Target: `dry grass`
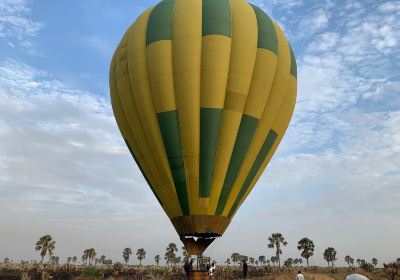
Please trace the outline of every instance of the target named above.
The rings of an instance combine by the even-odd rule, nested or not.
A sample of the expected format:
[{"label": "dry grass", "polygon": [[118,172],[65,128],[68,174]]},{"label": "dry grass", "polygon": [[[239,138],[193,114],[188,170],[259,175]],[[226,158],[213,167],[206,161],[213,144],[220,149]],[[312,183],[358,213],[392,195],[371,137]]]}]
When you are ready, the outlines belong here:
[{"label": "dry grass", "polygon": [[[181,267],[133,266],[105,266],[89,267],[78,265],[65,265],[15,264],[0,264],[0,279],[20,280],[69,279],[78,279],[82,280],[86,279],[139,280],[184,280],[185,278]],[[301,268],[304,273],[306,280],[344,280],[347,275],[354,273],[360,273],[372,280],[388,280],[384,275],[383,269],[375,269],[371,272],[365,272],[359,269],[350,269],[346,268],[332,269],[313,267],[309,269]],[[250,267],[248,277],[252,280],[294,280],[298,268],[286,269],[283,271],[266,266],[267,267]],[[242,272],[240,267],[231,267],[218,266],[215,279],[220,280],[241,279]]]}]

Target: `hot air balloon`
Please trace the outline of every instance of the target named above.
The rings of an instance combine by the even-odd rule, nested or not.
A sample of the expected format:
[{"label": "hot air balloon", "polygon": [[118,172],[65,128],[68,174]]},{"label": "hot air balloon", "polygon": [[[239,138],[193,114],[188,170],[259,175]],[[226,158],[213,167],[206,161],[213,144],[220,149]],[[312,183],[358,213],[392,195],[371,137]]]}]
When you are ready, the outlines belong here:
[{"label": "hot air balloon", "polygon": [[251,191],[272,157],[286,131],[295,106],[297,91],[297,67],[293,52],[280,27],[259,8],[242,0],[163,0],[140,15],[124,35],[113,56],[110,71],[110,86],[112,107],[118,125],[125,142],[148,184],[179,235],[189,254],[194,255],[202,254],[212,241],[223,234],[237,211]]}]

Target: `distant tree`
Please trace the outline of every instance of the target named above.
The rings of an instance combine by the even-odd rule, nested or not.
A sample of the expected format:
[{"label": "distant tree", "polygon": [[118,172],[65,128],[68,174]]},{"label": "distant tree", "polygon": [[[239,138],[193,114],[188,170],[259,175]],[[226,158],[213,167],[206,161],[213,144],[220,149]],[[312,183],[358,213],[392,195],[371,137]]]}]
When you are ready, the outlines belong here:
[{"label": "distant tree", "polygon": [[77,257],[75,255],[72,259],[73,263],[76,263],[77,261]]},{"label": "distant tree", "polygon": [[231,264],[231,259],[229,258],[227,258],[225,262],[228,266]]},{"label": "distant tree", "polygon": [[155,259],[155,262],[158,267],[160,260],[160,255],[156,255],[154,259]]},{"label": "distant tree", "polygon": [[126,266],[128,262],[129,262],[130,256],[131,254],[132,256],[132,252],[131,248],[128,247],[124,249],[123,252],[123,258],[125,262]]},{"label": "distant tree", "polygon": [[282,255],[282,253],[281,246],[285,246],[288,244],[281,233],[273,233],[269,238],[268,236],[269,245],[268,243],[268,248],[275,248],[276,250],[276,256],[280,269],[280,255]]},{"label": "distant tree", "polygon": [[244,261],[248,262],[249,261],[249,257],[244,255],[241,255],[240,258],[241,261]]},{"label": "distant tree", "polygon": [[[269,266],[271,262],[270,260],[266,260],[266,262]],[[264,262],[264,264],[265,264],[265,263]]]},{"label": "distant tree", "polygon": [[36,251],[40,251],[41,261],[42,264],[43,262],[43,260],[47,253],[52,254],[52,253],[55,249],[55,246],[56,242],[52,239],[51,235],[48,234],[43,236],[36,242],[35,249]]},{"label": "distant tree", "polygon": [[86,265],[90,265],[95,258],[96,254],[96,252],[94,248],[88,248],[90,249],[85,249],[82,256],[82,262],[86,263]]},{"label": "distant tree", "polygon": [[250,256],[249,261],[251,264],[252,266],[254,264],[255,260],[252,256],[251,258]]},{"label": "distant tree", "polygon": [[327,261],[328,265],[328,268],[330,263],[332,264],[332,267],[334,267],[334,262],[337,260],[336,255],[337,254],[336,250],[332,247],[329,247],[324,251],[323,256],[326,261]]},{"label": "distant tree", "polygon": [[263,256],[259,256],[258,261],[261,263],[259,264],[264,264],[266,260],[266,257],[262,255]]},{"label": "distant tree", "polygon": [[313,241],[306,237],[305,237],[298,241],[298,244],[297,249],[302,251],[301,254],[302,257],[306,259],[308,268],[309,266],[309,259],[314,253],[315,246],[313,242]]},{"label": "distant tree", "polygon": [[378,262],[377,258],[372,258],[372,264],[376,267],[378,263]]},{"label": "distant tree", "polygon": [[141,266],[141,261],[145,258],[146,254],[146,252],[143,248],[139,248],[141,249],[138,249],[136,255],[138,260],[139,260]]},{"label": "distant tree", "polygon": [[100,259],[99,260],[101,265],[104,265],[105,259],[106,261],[106,256],[105,255],[101,255]]},{"label": "distant tree", "polygon": [[7,257],[5,258],[4,259],[4,264],[8,264],[10,261],[11,260]]},{"label": "distant tree", "polygon": [[276,266],[274,265],[278,262],[278,258],[275,256],[271,256],[270,260],[274,266]]},{"label": "distant tree", "polygon": [[400,262],[400,258],[397,258],[396,262]]},{"label": "distant tree", "polygon": [[258,266],[259,262],[257,259],[255,262],[256,266]]},{"label": "distant tree", "polygon": [[58,264],[59,262],[59,257],[57,256],[52,256],[50,261],[52,265],[53,264]]},{"label": "distant tree", "polygon": [[[352,261],[352,257],[348,255],[346,255],[344,259],[345,261],[349,266],[350,268]],[[354,262],[354,259],[353,260]]]},{"label": "distant tree", "polygon": [[357,259],[356,261],[359,266],[360,266],[361,262],[361,259]]},{"label": "distant tree", "polygon": [[72,257],[68,257],[67,260],[67,264],[70,264],[72,261]]},{"label": "distant tree", "polygon": [[240,254],[238,253],[234,253],[231,255],[231,259],[234,265],[238,262],[240,261]]},{"label": "distant tree", "polygon": [[394,262],[387,264],[384,263],[383,265],[384,269],[384,272],[389,280],[393,280],[400,279],[400,259],[399,259]]},{"label": "distant tree", "polygon": [[105,259],[103,262],[103,264],[109,266],[107,265],[112,265],[113,263],[111,259]]},{"label": "distant tree", "polygon": [[291,267],[293,263],[293,259],[292,258],[288,258],[285,262],[284,260],[284,265],[287,267]]},{"label": "distant tree", "polygon": [[170,264],[170,265],[174,264],[174,261],[176,257],[176,253],[178,252],[178,249],[175,243],[170,243],[167,247],[166,249],[165,258],[167,265]]},{"label": "distant tree", "polygon": [[293,263],[296,267],[298,263],[298,260],[300,259],[297,258],[293,259]]}]

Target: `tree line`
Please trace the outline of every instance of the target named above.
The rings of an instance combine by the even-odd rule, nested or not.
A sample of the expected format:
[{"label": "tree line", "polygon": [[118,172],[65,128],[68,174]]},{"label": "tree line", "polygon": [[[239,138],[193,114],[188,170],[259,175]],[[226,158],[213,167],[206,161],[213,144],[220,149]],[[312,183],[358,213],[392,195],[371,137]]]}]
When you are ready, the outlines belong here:
[{"label": "tree line", "polygon": [[[283,248],[289,244],[281,233],[272,233],[267,239],[267,248],[274,250],[274,255],[268,259],[264,256],[259,256],[258,258],[250,257],[237,253],[233,253],[230,257],[226,259],[225,264],[230,265],[231,263],[236,264],[245,261],[253,265],[271,265],[281,267],[281,257],[283,254]],[[301,258],[287,258],[282,264],[287,267],[302,265],[304,258],[309,268],[309,258],[314,256],[315,248],[314,242],[307,237],[299,239],[297,244],[297,248],[300,252]],[[35,245],[35,250],[39,252],[41,258],[40,262],[44,263],[44,258],[48,255],[49,258],[48,263],[55,264],[59,264],[59,257],[54,255],[56,244],[51,235],[47,234],[39,238]],[[186,252],[185,247],[182,247],[182,252],[183,258],[177,255],[178,251],[178,246],[174,243],[170,243],[166,248],[164,258],[168,266],[174,266],[187,261],[190,256]],[[81,259],[81,263],[87,265],[110,265],[114,263],[104,255],[99,256],[94,248],[89,248],[84,250]],[[371,263],[363,259],[354,259],[349,255],[345,255],[344,260],[350,268],[355,265],[355,262],[361,267],[365,269],[371,269],[377,266],[378,262],[378,258],[372,258]],[[329,267],[334,267],[337,259],[337,251],[334,247],[329,247],[324,250],[323,257]],[[133,253],[132,249],[128,247],[123,249],[122,254],[122,258],[127,266]],[[143,261],[146,257],[146,252],[144,248],[139,248],[136,252],[136,258],[141,266]],[[78,260],[77,256],[69,256],[66,261],[67,264],[76,264]],[[158,266],[161,259],[161,255],[156,255],[154,259],[155,264]],[[3,263],[10,263],[9,258],[5,258]],[[396,262],[400,262],[399,257]],[[21,263],[27,263],[22,260]]]}]

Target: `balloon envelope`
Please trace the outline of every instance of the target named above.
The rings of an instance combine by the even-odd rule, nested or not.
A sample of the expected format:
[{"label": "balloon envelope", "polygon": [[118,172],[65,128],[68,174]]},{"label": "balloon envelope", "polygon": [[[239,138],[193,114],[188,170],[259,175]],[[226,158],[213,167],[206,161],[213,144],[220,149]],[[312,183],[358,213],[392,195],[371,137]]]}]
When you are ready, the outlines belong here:
[{"label": "balloon envelope", "polygon": [[[223,234],[238,209],[250,192],[270,160],[285,133],[294,109],[297,87],[297,67],[293,52],[281,29],[261,9],[242,0],[164,0],[143,13],[126,32],[114,54],[110,71],[110,83],[112,107],[120,130],[131,153],[152,190],[190,252],[202,252],[214,238]],[[187,237],[199,237],[198,243]]]}]

